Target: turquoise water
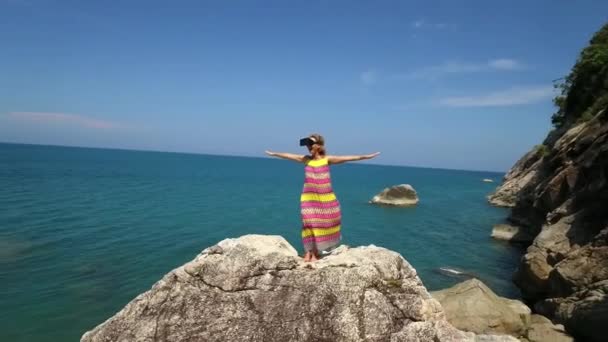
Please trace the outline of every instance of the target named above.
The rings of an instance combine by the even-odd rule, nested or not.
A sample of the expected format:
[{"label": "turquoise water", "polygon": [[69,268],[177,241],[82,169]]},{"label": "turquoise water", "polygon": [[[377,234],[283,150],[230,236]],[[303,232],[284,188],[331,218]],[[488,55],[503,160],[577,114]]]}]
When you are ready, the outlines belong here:
[{"label": "turquoise water", "polygon": [[[226,238],[252,233],[282,235],[300,250],[299,197],[303,179],[303,166],[296,163],[273,159],[6,144],[0,144],[0,341],[77,341],[83,333],[110,317],[138,294],[148,289],[167,272],[191,259],[204,248]],[[502,174],[493,173],[355,164],[332,166],[332,181],[343,210],[343,242],[351,246],[375,244],[398,251],[414,266],[428,289],[448,287],[460,280],[436,272],[439,267],[457,267],[474,273],[501,295],[516,297],[517,292],[510,279],[520,253],[519,249],[490,239],[491,226],[507,217],[507,211],[487,205],[485,197],[496,185],[481,182],[484,177],[500,180]],[[416,208],[373,207],[366,202],[384,187],[402,183],[413,184],[422,200]]]}]

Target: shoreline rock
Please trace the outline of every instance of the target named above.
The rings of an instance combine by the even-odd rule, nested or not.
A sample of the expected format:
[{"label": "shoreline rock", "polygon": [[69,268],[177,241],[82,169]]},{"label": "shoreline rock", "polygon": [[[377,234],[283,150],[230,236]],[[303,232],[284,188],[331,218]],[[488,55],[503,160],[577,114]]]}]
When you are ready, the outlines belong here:
[{"label": "shoreline rock", "polygon": [[572,342],[573,340],[565,331],[563,326],[555,325],[548,319],[540,315],[532,314],[530,308],[520,301],[504,298],[497,295],[482,282],[476,279],[471,279],[444,290],[430,292],[432,296],[440,302],[450,323],[458,329],[479,334],[507,334],[519,338],[524,338],[529,341],[540,342]]},{"label": "shoreline rock", "polygon": [[542,161],[542,154],[539,149],[533,149],[521,158],[506,174],[501,185],[491,194],[487,198],[490,204],[501,207],[515,207],[515,206],[519,192],[535,179],[537,178],[537,167]]},{"label": "shoreline rock", "polygon": [[503,203],[512,208],[508,221],[518,225],[525,234],[534,238],[521,258],[519,265],[513,276],[514,283],[520,288],[523,298],[538,311],[555,322],[563,324],[572,336],[590,341],[605,341],[605,323],[608,319],[608,264],[608,172],[608,108],[604,107],[598,110],[592,118],[584,122],[575,122],[549,133],[541,148],[536,148],[520,159],[505,178],[504,184],[488,198],[492,204]]},{"label": "shoreline rock", "polygon": [[340,246],[329,255],[314,263],[304,263],[292,246],[281,236],[247,235],[236,239],[227,239],[205,250],[193,260],[167,274],[148,291],[139,295],[114,316],[82,336],[81,342],[120,341],[261,341],[268,342],[307,341],[517,341],[509,336],[481,335],[461,331],[449,324],[440,303],[432,298],[418,277],[415,269],[399,254],[384,248],[372,246],[352,248]]},{"label": "shoreline rock", "polygon": [[416,190],[412,186],[408,184],[399,184],[401,185],[396,185],[389,188],[386,188],[381,192],[373,197],[370,201],[370,203],[374,204],[378,204],[407,207],[408,206],[413,206],[418,204],[419,200]]}]

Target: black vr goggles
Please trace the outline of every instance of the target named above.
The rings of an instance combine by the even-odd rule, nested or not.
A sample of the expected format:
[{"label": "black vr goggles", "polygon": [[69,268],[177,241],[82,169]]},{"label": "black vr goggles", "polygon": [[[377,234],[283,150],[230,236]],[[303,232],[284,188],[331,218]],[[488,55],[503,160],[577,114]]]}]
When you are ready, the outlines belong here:
[{"label": "black vr goggles", "polygon": [[309,137],[305,138],[300,139],[299,144],[301,146],[309,146],[314,144],[315,142],[314,140]]}]

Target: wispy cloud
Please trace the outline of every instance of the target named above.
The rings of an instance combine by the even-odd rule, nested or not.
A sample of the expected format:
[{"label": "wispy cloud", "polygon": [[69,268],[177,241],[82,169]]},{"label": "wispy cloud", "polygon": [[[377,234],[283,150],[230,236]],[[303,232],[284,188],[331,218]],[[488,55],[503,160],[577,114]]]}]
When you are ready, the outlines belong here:
[{"label": "wispy cloud", "polygon": [[417,20],[411,23],[412,27],[418,29],[422,27],[425,23],[424,20],[420,19]]},{"label": "wispy cloud", "polygon": [[492,69],[499,70],[520,70],[524,69],[524,65],[517,61],[513,59],[503,58],[499,59],[497,59],[489,61],[487,66]]},{"label": "wispy cloud", "polygon": [[367,70],[369,71],[362,72],[360,75],[360,80],[362,84],[366,86],[370,86],[376,83],[378,76],[377,72],[373,70]]},{"label": "wispy cloud", "polygon": [[411,27],[417,30],[426,29],[435,29],[440,30],[448,28],[448,25],[445,23],[436,23],[430,22],[424,19],[418,19],[412,22],[411,23]]},{"label": "wispy cloud", "polygon": [[492,107],[505,106],[522,105],[534,103],[553,97],[555,94],[555,89],[551,85],[544,86],[520,87],[516,87],[505,90],[492,92],[485,94],[470,96],[449,97],[440,99],[439,103],[443,106],[454,107]]},{"label": "wispy cloud", "polygon": [[10,119],[22,121],[27,121],[39,123],[44,123],[67,124],[75,125],[87,128],[100,129],[112,129],[124,127],[124,125],[114,122],[96,119],[80,115],[61,113],[35,112],[12,112],[7,115]]},{"label": "wispy cloud", "polygon": [[466,63],[455,61],[449,61],[442,64],[423,68],[404,74],[400,74],[396,76],[397,78],[414,79],[423,79],[434,80],[443,76],[451,74],[473,73],[478,72],[501,71],[515,71],[525,69],[525,65],[516,60],[507,58],[500,58],[481,63]]}]

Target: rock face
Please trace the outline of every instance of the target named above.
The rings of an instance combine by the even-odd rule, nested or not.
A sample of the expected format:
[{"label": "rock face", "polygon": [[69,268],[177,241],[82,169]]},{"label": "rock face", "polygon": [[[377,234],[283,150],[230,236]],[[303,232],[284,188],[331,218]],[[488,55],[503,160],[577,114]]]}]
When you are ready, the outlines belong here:
[{"label": "rock face", "polygon": [[540,149],[534,149],[521,158],[508,172],[505,177],[501,186],[492,194],[488,196],[488,200],[491,204],[502,207],[514,207],[520,190],[526,187],[530,182],[536,178],[537,168],[541,161],[542,157]]},{"label": "rock face", "polygon": [[513,279],[520,288],[525,299],[534,304],[538,311],[565,325],[567,330],[575,336],[591,341],[603,341],[606,337],[601,322],[608,322],[608,297],[605,284],[608,278],[608,109],[602,109],[589,121],[572,125],[550,133],[544,143],[545,149],[537,149],[524,156],[508,174],[503,185],[490,197],[490,201],[503,201],[513,208],[508,220],[522,227],[524,233],[535,237],[522,259]]},{"label": "rock face", "polygon": [[544,316],[533,314],[530,320],[530,325],[526,334],[526,339],[531,342],[571,342],[575,340],[566,333],[563,325],[556,325],[554,324]]},{"label": "rock face", "polygon": [[416,205],[419,201],[419,199],[416,191],[411,185],[407,184],[402,184],[387,188],[377,195],[373,197],[370,203],[377,204],[381,204],[399,206],[409,206]]},{"label": "rock face", "polygon": [[148,291],[138,296],[117,314],[83,336],[82,342],[110,341],[317,341],[512,341],[508,336],[477,336],[457,330],[447,322],[441,305],[433,299],[422,284],[415,271],[398,253],[374,246],[351,248],[341,246],[319,262],[304,264],[295,251],[283,238],[276,236],[247,235],[237,239],[227,239],[205,250],[192,261],[170,272]]},{"label": "rock face", "polygon": [[456,285],[451,288],[431,293],[433,297],[439,300],[446,313],[448,321],[458,329],[478,333],[489,333],[508,334],[531,341],[541,342],[570,342],[574,340],[565,331],[563,326],[555,325],[549,320],[539,315],[532,315],[530,309],[520,301],[499,297],[480,281],[475,278]]}]

